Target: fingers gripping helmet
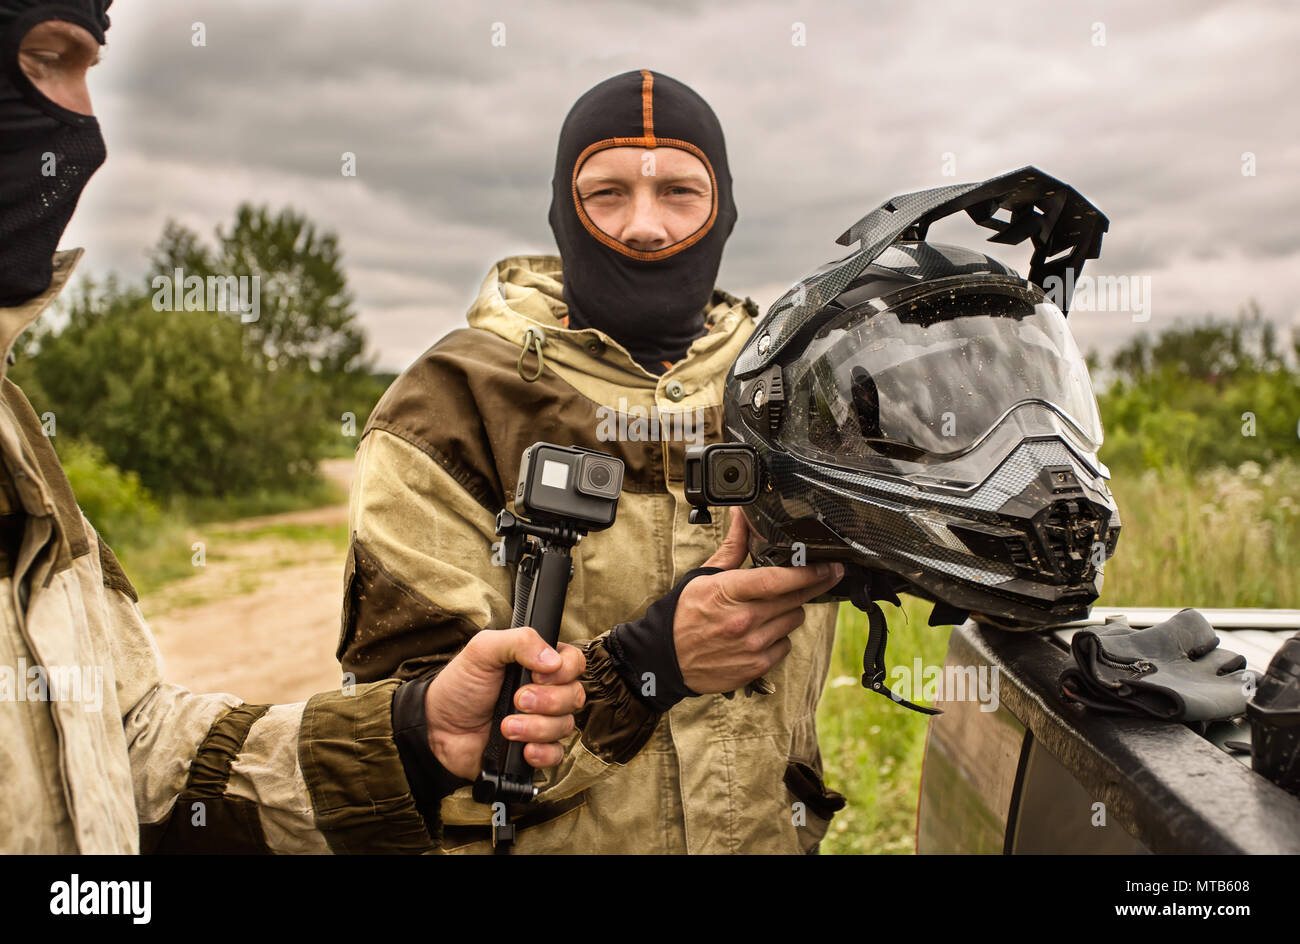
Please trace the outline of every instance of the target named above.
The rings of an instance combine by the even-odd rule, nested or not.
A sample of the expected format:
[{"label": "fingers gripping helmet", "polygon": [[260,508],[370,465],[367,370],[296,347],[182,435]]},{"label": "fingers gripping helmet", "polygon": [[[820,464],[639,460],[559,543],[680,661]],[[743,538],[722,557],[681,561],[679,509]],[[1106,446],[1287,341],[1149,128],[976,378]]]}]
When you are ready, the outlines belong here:
[{"label": "fingers gripping helmet", "polygon": [[[783,564],[794,558],[843,561],[879,600],[904,590],[937,602],[932,622],[952,622],[969,612],[1011,629],[1081,618],[1101,592],[1103,564],[1114,551],[1121,524],[1098,453],[1103,434],[1088,371],[1064,321],[1070,294],[1085,259],[1097,257],[1108,220],[1072,188],[1030,167],[991,180],[914,193],[888,201],[838,238],[841,245],[859,241],[859,249],[814,271],[773,305],[734,364],[726,389],[726,437],[754,446],[761,464],[759,498],[743,509],[752,528],[751,551],[760,563]],[[931,222],[961,210],[996,233],[990,240],[1014,245],[1030,238],[1034,251],[1028,280],[984,253],[924,241]]]}]

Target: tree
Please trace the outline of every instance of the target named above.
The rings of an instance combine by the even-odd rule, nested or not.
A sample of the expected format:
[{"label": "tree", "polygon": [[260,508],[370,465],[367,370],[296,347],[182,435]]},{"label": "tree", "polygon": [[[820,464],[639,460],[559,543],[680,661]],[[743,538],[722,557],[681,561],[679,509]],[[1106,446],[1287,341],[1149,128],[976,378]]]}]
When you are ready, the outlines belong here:
[{"label": "tree", "polygon": [[38,353],[14,365],[15,380],[27,389],[38,413],[54,412],[58,435],[86,439],[100,446],[112,465],[138,473],[140,482],[157,494],[225,495],[263,488],[289,489],[313,477],[325,437],[324,416],[313,420],[315,388],[301,383],[297,372],[270,372],[243,347],[239,321],[211,312],[158,311],[140,294],[101,296],[89,290],[73,299],[72,309],[82,312],[60,332],[41,338]]},{"label": "tree", "polygon": [[178,267],[188,275],[257,277],[260,283],[258,320],[244,324],[244,342],[251,354],[265,362],[269,370],[303,369],[328,377],[368,368],[364,356],[364,335],[357,324],[336,234],[319,229],[304,216],[287,207],[274,214],[268,208],[242,204],[237,208],[235,223],[227,230],[217,227],[215,250],[209,251],[194,233],[170,220],[152,255],[154,275],[172,276]]},{"label": "tree", "polygon": [[[141,483],[156,494],[222,495],[264,488],[289,489],[313,476],[320,457],[348,453],[386,383],[371,373],[342,266],[338,239],[289,208],[276,213],[244,204],[228,231],[218,227],[212,246],[186,227],[170,221],[151,254],[152,270],[146,282],[125,286],[112,277],[100,284],[85,279],[59,303],[62,314],[21,338],[11,376],[24,387],[38,412],[54,411],[59,436],[78,437],[101,448],[107,463],[138,474]],[[183,278],[258,277],[259,318],[246,323],[236,305],[217,306],[228,310],[165,310],[189,295],[183,284],[174,284],[179,269]],[[156,275],[168,279],[170,303],[158,306]]]},{"label": "tree", "polygon": [[1273,324],[1262,318],[1257,305],[1250,301],[1233,321],[1208,319],[1192,325],[1175,324],[1157,336],[1140,335],[1111,357],[1116,379],[1098,398],[1106,434],[1103,458],[1115,468],[1180,466],[1192,469],[1215,465],[1237,466],[1246,460],[1265,463],[1285,457],[1300,457],[1297,423],[1300,419],[1300,377],[1281,354]]},{"label": "tree", "polygon": [[1173,370],[1189,378],[1212,383],[1246,373],[1275,370],[1284,364],[1278,349],[1275,326],[1263,317],[1257,303],[1252,299],[1243,306],[1235,321],[1217,320],[1209,315],[1200,322],[1188,325],[1174,324],[1153,339],[1146,334],[1140,334],[1113,355],[1111,365],[1120,377],[1132,381],[1154,372]]}]

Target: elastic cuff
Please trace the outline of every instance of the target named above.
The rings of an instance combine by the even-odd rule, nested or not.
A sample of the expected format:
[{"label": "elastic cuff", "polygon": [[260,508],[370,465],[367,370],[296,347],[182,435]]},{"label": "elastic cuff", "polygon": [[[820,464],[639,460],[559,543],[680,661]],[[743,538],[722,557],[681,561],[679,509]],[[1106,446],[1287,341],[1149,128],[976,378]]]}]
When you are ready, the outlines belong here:
[{"label": "elastic cuff", "polygon": [[440,820],[439,815],[441,800],[459,788],[472,782],[451,773],[439,762],[429,746],[425,705],[427,689],[434,679],[431,675],[422,678],[405,682],[399,687],[393,698],[392,713],[394,740],[417,808],[424,819],[431,836],[436,836]]},{"label": "elastic cuff", "polygon": [[699,695],[685,684],[677,658],[673,633],[675,612],[681,593],[689,582],[696,577],[723,572],[721,568],[701,567],[688,572],[669,593],[654,603],[640,619],[617,625],[609,634],[609,648],[616,670],[636,697],[658,712],[665,712],[682,699]]},{"label": "elastic cuff", "polygon": [[575,720],[582,733],[581,742],[590,753],[606,764],[626,764],[637,754],[653,734],[662,716],[635,695],[635,691],[618,672],[613,656],[608,647],[609,633],[591,641],[583,647],[588,663],[581,680],[587,696],[586,703],[575,715]]},{"label": "elastic cuff", "polygon": [[304,706],[298,748],[298,759],[312,802],[316,826],[335,853],[364,852],[432,852],[437,848],[417,807],[393,735],[392,702],[400,683],[395,679],[316,694]]}]

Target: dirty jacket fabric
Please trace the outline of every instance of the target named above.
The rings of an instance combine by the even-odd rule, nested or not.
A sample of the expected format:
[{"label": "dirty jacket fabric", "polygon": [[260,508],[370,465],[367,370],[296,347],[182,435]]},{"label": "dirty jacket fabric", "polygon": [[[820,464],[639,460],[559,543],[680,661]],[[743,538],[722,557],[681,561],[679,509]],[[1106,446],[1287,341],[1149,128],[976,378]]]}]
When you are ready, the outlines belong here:
[{"label": "dirty jacket fabric", "polygon": [[[137,604],[136,594],[111,551],[83,516],[42,425],[20,389],[5,377],[0,390],[0,696],[0,755],[5,789],[0,792],[0,850],[11,853],[130,853],[140,851],[338,852],[361,848],[389,851],[431,851],[433,842],[412,799],[392,737],[393,681],[346,688],[295,705],[249,705],[228,694],[197,695],[164,680],[159,652]],[[43,294],[19,306],[0,309],[0,341],[4,354],[65,285],[81,250],[56,254],[52,284]]]},{"label": "dirty jacket fabric", "polygon": [[[439,340],[395,381],[372,413],[359,445],[350,510],[351,537],[339,658],[362,681],[436,673],[475,632],[511,625],[512,574],[494,551],[496,513],[512,503],[522,451],[537,440],[593,448],[618,456],[625,464],[624,488],[614,526],[585,536],[573,552],[574,567],[560,638],[587,651],[586,702],[562,763],[550,772],[537,801],[519,810],[517,852],[791,853],[812,850],[827,827],[814,720],[833,642],[834,605],[809,606],[789,656],[766,677],[777,688],[774,695],[688,697],[661,715],[647,706],[618,675],[605,641],[613,625],[637,618],[720,545],[728,516],[720,513],[712,525],[691,525],[681,484],[686,445],[720,440],[724,376],[753,328],[754,304],[715,290],[707,315],[708,332],[660,377],[646,371],[613,339],[597,329],[567,330],[558,256],[519,256],[504,259],[489,272],[468,315],[469,326]],[[443,847],[450,851],[486,852],[490,812],[462,789],[442,802]],[[544,337],[541,359],[525,337]]]}]

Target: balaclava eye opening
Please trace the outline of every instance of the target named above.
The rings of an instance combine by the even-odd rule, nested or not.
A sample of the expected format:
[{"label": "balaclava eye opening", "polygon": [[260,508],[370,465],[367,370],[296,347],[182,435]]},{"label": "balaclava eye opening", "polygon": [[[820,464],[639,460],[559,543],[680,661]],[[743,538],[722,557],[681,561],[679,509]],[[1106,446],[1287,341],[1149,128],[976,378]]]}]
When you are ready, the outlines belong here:
[{"label": "balaclava eye opening", "polygon": [[[569,312],[568,328],[599,328],[626,348],[635,360],[652,373],[662,373],[667,363],[680,359],[704,330],[705,311],[714,289],[724,245],[737,219],[722,129],[712,109],[696,92],[680,82],[656,72],[641,70],[614,76],[580,96],[564,121],[558,145],[549,218],[563,264],[563,297]],[[678,148],[694,155],[704,164],[712,181],[713,203],[709,219],[700,229],[673,245],[651,251],[639,251],[600,231],[583,211],[576,184],[580,166],[594,154],[609,147]]]},{"label": "balaclava eye opening", "polygon": [[25,35],[38,24],[50,20],[66,21],[85,28],[102,46],[109,23],[106,11],[111,0],[0,0],[0,308],[19,304],[43,292],[51,281],[53,255],[88,179],[103,162],[106,150],[97,120],[62,107],[45,96],[22,70],[18,54]]}]

